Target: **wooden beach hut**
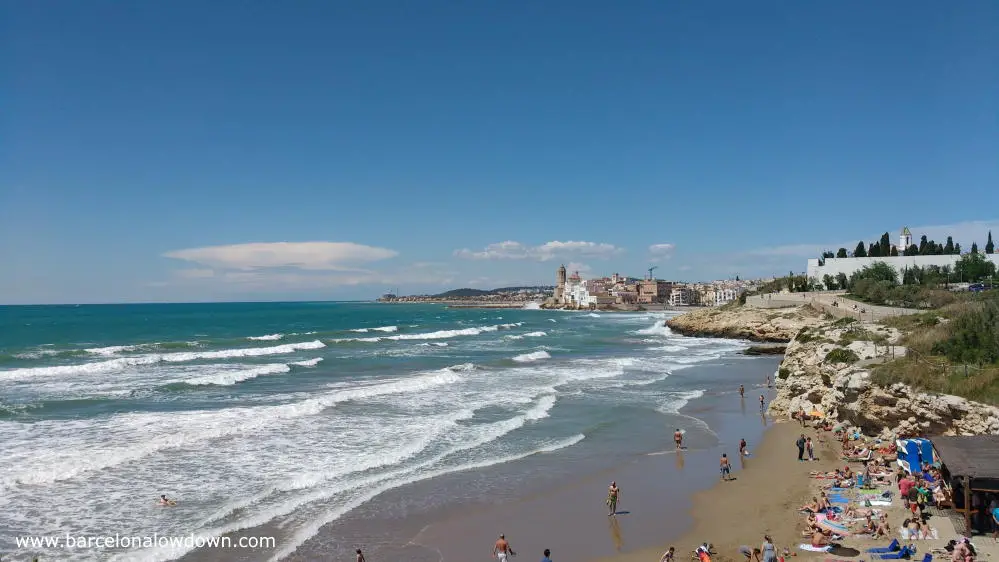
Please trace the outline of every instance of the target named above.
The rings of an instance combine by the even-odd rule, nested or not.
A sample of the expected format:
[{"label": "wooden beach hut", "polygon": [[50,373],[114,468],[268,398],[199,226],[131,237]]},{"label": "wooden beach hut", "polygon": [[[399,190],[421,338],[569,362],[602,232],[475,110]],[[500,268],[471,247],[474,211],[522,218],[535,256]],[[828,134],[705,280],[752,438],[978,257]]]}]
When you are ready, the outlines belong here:
[{"label": "wooden beach hut", "polygon": [[971,504],[971,492],[999,493],[999,435],[981,435],[979,436],[947,436],[932,438],[932,444],[942,465],[941,470],[945,479],[953,487],[959,483],[963,489],[963,509],[956,509],[963,513],[967,531],[971,534],[971,521],[975,513]]}]

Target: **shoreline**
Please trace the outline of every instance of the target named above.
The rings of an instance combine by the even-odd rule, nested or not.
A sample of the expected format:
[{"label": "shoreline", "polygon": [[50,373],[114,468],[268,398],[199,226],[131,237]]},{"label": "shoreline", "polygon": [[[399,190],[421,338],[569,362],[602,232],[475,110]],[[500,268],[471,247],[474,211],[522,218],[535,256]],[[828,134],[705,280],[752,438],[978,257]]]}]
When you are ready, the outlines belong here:
[{"label": "shoreline", "polygon": [[803,541],[797,528],[802,518],[796,508],[804,503],[813,495],[809,470],[826,470],[836,466],[838,457],[831,440],[820,442],[816,448],[819,460],[802,464],[796,461],[793,443],[799,432],[816,438],[816,430],[778,421],[766,429],[762,441],[740,468],[737,462],[732,474],[734,480],[727,482],[718,481],[707,489],[695,491],[691,499],[691,508],[687,511],[688,527],[683,533],[666,534],[657,546],[614,556],[591,558],[589,562],[647,562],[659,559],[669,546],[676,547],[676,560],[686,560],[688,553],[704,542],[712,542],[717,552],[711,559],[726,562],[736,562],[744,559],[738,551],[740,545],[759,546],[765,533],[771,535],[779,550],[785,547],[797,553],[796,546]]}]

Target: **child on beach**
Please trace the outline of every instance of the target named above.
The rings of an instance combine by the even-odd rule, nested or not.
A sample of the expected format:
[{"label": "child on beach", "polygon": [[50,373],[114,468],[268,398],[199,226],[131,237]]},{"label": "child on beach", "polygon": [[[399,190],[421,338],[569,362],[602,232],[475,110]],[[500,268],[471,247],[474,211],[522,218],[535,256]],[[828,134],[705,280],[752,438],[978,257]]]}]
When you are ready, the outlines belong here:
[{"label": "child on beach", "polygon": [[674,562],[675,548],[674,546],[670,546],[666,552],[663,555],[660,560],[660,562]]},{"label": "child on beach", "polygon": [[814,453],[813,449],[813,445],[811,437],[806,438],[806,450],[810,461],[815,461]]},{"label": "child on beach", "polygon": [[721,479],[724,481],[728,481],[730,478],[731,465],[730,464],[726,454],[723,453],[720,460],[720,465]]}]

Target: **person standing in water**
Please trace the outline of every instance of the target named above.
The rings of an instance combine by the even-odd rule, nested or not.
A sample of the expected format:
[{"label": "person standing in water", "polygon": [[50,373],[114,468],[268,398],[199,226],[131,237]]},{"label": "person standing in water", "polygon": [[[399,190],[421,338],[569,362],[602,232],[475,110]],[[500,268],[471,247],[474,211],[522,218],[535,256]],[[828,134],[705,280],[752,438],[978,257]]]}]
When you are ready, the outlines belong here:
[{"label": "person standing in water", "polygon": [[740,384],[739,389],[740,398],[744,398],[744,391],[745,393],[744,385]]},{"label": "person standing in water", "polygon": [[720,460],[720,464],[721,480],[726,481],[730,479],[731,466],[727,457],[727,454],[723,453]]},{"label": "person standing in water", "polygon": [[747,450],[747,445],[746,441],[743,437],[740,441],[739,452],[740,456],[746,456]]},{"label": "person standing in water", "polygon": [[606,501],[609,511],[608,516],[612,516],[616,514],[620,493],[620,489],[616,484],[616,482],[612,481],[608,489],[608,495]]},{"label": "person standing in water", "polygon": [[767,375],[766,380],[766,387],[769,388],[771,387],[771,379],[769,375]]},{"label": "person standing in water", "polygon": [[674,433],[674,440],[676,445],[676,449],[681,449],[682,447],[683,434],[679,428],[677,428]]},{"label": "person standing in water", "polygon": [[366,560],[363,554],[361,549],[356,549],[356,562],[366,562]]},{"label": "person standing in water", "polygon": [[760,404],[760,408],[761,414],[765,412],[765,396],[761,393],[759,400]]}]

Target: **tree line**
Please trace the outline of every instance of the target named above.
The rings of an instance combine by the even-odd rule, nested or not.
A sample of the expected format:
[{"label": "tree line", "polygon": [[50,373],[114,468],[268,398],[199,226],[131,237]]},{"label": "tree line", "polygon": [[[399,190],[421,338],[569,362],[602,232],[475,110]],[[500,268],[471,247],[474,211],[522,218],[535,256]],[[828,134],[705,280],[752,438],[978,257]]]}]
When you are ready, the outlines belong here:
[{"label": "tree line", "polygon": [[[865,245],[864,241],[859,241],[853,252],[848,252],[846,248],[839,248],[837,252],[825,251],[820,258],[820,265],[824,265],[824,259],[829,258],[868,257],[896,257],[900,255],[897,246],[891,244],[889,232],[885,232],[878,241]],[[913,244],[906,248],[902,249],[902,256],[941,255],[962,255],[962,249],[960,243],[954,243],[952,237],[948,236],[944,244],[937,243],[933,240],[928,240],[926,235],[922,235],[918,244]],[[986,254],[994,254],[995,246],[989,230],[986,244],[984,249]],[[980,252],[976,242],[971,245],[970,254],[976,254]]]}]

